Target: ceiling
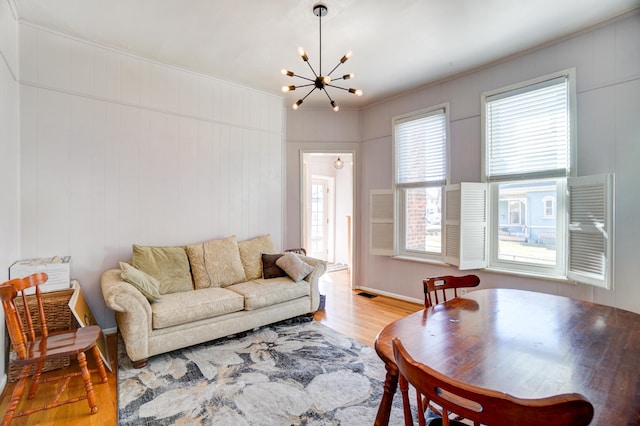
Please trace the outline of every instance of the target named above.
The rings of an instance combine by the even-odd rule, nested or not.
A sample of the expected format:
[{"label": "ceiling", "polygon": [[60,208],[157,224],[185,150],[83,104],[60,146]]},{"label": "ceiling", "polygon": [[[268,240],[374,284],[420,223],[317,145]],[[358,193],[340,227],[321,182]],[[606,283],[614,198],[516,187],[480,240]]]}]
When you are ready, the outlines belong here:
[{"label": "ceiling", "polygon": [[[353,72],[356,77],[342,86],[362,89],[365,96],[359,97],[338,89],[330,89],[330,94],[341,107],[358,108],[446,77],[461,73],[591,26],[640,7],[640,0],[325,0],[329,13],[322,19],[322,67],[325,75],[349,49],[354,53],[331,77]],[[318,72],[319,28],[318,19],[312,11],[315,0],[13,0],[20,20],[94,42],[124,50],[145,57],[278,94],[282,85],[304,84],[303,80],[280,75],[283,66],[305,77],[312,77],[311,71],[297,54],[297,48],[303,45],[314,68]],[[302,105],[330,106],[326,95],[315,90]],[[303,88],[285,95],[285,103],[292,104],[307,93]]]}]

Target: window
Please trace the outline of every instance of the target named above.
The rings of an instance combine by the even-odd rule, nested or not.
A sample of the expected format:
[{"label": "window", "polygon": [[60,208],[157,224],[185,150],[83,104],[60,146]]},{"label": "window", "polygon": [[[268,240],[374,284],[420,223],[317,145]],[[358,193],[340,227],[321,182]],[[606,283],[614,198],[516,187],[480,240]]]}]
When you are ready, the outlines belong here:
[{"label": "window", "polygon": [[546,219],[553,219],[555,216],[555,198],[551,196],[547,196],[543,198],[543,217]]},{"label": "window", "polygon": [[483,95],[484,133],[484,176],[489,185],[490,211],[496,212],[490,217],[489,246],[489,267],[520,271],[549,276],[566,276],[566,258],[565,239],[560,237],[567,234],[566,216],[554,214],[557,206],[565,206],[567,178],[574,173],[573,129],[574,76],[572,70]]},{"label": "window", "polygon": [[394,166],[394,185],[397,213],[395,255],[442,260],[443,245],[442,236],[442,213],[443,189],[447,181],[447,104],[432,108],[393,118]]},{"label": "window", "polygon": [[575,177],[575,71],[569,70],[519,85],[483,94],[483,175],[488,185],[488,267],[539,276],[569,279],[606,288],[612,287],[613,220],[612,211],[613,175]]}]

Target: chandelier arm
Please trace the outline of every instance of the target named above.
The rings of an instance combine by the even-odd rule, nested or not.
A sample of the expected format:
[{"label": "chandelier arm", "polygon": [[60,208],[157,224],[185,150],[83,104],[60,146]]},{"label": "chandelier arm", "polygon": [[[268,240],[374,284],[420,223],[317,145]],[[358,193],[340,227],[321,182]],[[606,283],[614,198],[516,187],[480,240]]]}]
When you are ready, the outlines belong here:
[{"label": "chandelier arm", "polygon": [[[305,61],[314,75],[316,79],[317,77],[318,79],[318,73],[317,75],[315,71],[309,62],[308,60],[306,61]],[[315,80],[308,79],[308,80],[313,81]],[[302,78],[304,78],[303,76]]]},{"label": "chandelier arm", "polygon": [[312,79],[298,75],[296,75],[294,76],[311,82],[314,83],[315,81],[316,80]]},{"label": "chandelier arm", "polygon": [[330,96],[327,90],[325,89],[327,88],[323,88],[322,91],[324,91],[324,92],[330,101],[333,102],[333,100]]},{"label": "chandelier arm", "polygon": [[348,88],[345,88],[331,84],[326,84],[325,86],[331,87],[339,89],[346,91],[350,91],[349,90]]},{"label": "chandelier arm", "polygon": [[315,87],[312,89],[302,98],[301,99],[303,102],[315,89],[316,91],[316,87]]},{"label": "chandelier arm", "polygon": [[341,61],[326,75],[331,76],[332,73],[341,65],[342,65],[343,62]]}]

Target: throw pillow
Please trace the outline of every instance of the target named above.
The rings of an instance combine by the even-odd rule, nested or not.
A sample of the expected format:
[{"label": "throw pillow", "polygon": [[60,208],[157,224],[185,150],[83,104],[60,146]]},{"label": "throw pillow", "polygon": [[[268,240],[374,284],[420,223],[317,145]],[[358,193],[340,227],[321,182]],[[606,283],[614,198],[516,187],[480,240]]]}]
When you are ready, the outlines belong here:
[{"label": "throw pillow", "polygon": [[214,287],[225,287],[237,283],[246,281],[246,277],[235,236],[231,236],[223,239],[213,240],[203,243],[191,245],[186,247],[186,251],[190,262],[196,289]]},{"label": "throw pillow", "polygon": [[267,279],[281,277],[283,277],[287,275],[280,267],[276,265],[276,261],[284,254],[262,254],[262,278]]},{"label": "throw pillow", "polygon": [[150,275],[158,280],[160,284],[159,290],[160,294],[167,294],[193,290],[188,259],[184,247],[163,247],[141,246],[133,244],[132,266]]},{"label": "throw pillow", "polygon": [[276,265],[282,269],[287,275],[297,282],[302,280],[314,270],[314,267],[308,264],[301,259],[297,254],[291,253],[284,253],[283,256],[276,260]]},{"label": "throw pillow", "polygon": [[262,253],[276,253],[271,237],[269,234],[255,238],[239,242],[238,245],[240,256],[247,280],[257,279],[262,277],[262,261],[261,257]]},{"label": "throw pillow", "polygon": [[139,270],[125,262],[120,262],[121,274],[121,278],[136,288],[151,302],[155,302],[160,299],[161,296],[159,290],[160,284],[158,280],[142,271]]}]

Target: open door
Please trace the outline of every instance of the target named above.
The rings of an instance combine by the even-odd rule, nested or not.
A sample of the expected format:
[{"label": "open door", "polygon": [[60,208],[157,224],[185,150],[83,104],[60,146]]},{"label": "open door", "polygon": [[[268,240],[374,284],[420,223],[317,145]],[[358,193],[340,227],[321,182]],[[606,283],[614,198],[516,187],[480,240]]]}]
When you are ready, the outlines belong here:
[{"label": "open door", "polygon": [[[303,245],[310,256],[326,260],[332,266],[345,266],[352,270],[353,249],[354,209],[354,193],[353,153],[347,152],[303,152],[301,158],[302,163],[301,196],[302,229]],[[340,162],[336,163],[339,157]]]}]

